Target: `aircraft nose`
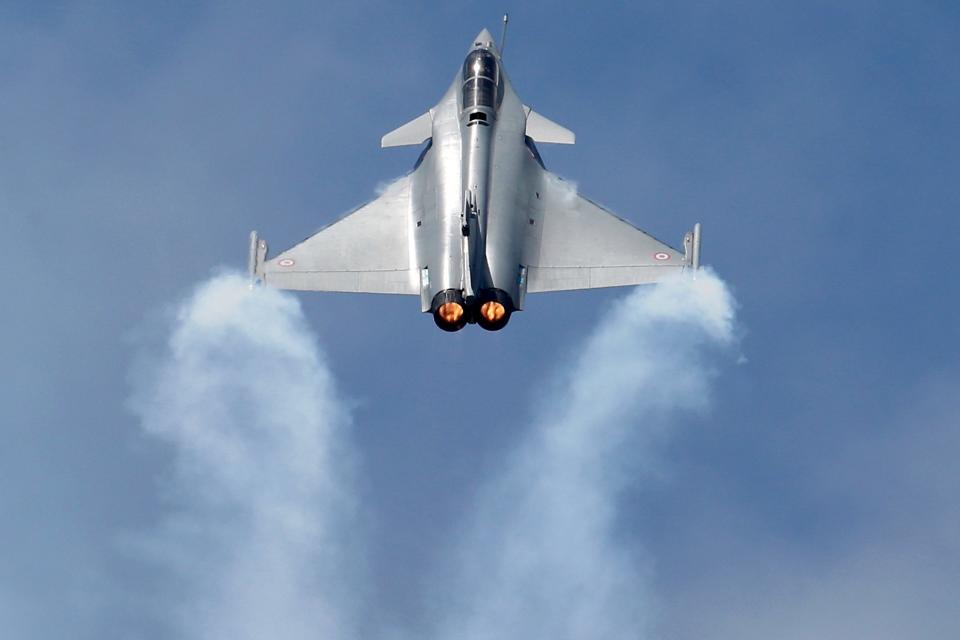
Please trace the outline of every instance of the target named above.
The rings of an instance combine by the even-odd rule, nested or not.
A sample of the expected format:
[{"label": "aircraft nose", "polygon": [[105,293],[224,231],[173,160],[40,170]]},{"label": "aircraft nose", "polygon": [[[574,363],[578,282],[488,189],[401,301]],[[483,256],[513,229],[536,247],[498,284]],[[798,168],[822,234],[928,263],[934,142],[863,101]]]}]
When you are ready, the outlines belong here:
[{"label": "aircraft nose", "polygon": [[486,28],[483,28],[476,36],[473,41],[473,47],[481,46],[485,46],[492,47],[494,44],[494,38]]}]

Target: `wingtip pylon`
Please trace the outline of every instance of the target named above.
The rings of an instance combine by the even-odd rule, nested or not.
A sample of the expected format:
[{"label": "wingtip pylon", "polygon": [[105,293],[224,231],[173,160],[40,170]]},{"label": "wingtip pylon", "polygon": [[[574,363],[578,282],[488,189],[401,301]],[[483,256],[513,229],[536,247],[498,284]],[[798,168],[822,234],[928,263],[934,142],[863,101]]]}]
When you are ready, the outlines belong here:
[{"label": "wingtip pylon", "polygon": [[684,239],[685,260],[687,265],[693,272],[694,277],[700,268],[701,228],[701,223],[696,223],[691,231],[685,234]]},{"label": "wingtip pylon", "polygon": [[265,260],[267,251],[267,245],[266,241],[260,238],[258,232],[254,230],[250,234],[250,240],[248,262],[249,284],[251,289],[262,282],[263,268],[263,264]]}]

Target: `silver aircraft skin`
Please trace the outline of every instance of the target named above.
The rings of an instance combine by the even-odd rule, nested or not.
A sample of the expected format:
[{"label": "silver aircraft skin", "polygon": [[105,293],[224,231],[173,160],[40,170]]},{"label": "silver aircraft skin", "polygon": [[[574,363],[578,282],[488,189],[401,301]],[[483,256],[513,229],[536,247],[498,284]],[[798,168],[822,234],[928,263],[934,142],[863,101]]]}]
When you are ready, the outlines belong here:
[{"label": "silver aircraft skin", "polygon": [[501,56],[486,28],[476,36],[450,88],[432,109],[381,138],[382,147],[426,144],[412,172],[389,185],[380,196],[280,254],[269,258],[266,241],[251,233],[250,277],[272,287],[299,290],[404,294],[420,296],[421,310],[432,314],[438,327],[454,332],[473,322],[490,331],[503,328],[513,312],[523,309],[526,293],[649,284],[678,272],[699,269],[700,224],[684,236],[682,252],[668,246],[576,193],[573,187],[545,169],[535,143],[574,144],[575,134],[522,104],[504,71]]}]

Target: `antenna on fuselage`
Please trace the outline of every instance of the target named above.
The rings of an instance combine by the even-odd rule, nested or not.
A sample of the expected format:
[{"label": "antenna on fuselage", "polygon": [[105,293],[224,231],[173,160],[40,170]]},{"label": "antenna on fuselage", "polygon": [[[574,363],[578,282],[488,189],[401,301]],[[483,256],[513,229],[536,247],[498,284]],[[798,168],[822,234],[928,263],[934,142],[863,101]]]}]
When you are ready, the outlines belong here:
[{"label": "antenna on fuselage", "polygon": [[507,31],[508,22],[509,18],[508,13],[504,13],[503,18],[503,25],[502,29],[501,40],[499,48],[500,56],[502,59],[503,55],[504,49]]}]

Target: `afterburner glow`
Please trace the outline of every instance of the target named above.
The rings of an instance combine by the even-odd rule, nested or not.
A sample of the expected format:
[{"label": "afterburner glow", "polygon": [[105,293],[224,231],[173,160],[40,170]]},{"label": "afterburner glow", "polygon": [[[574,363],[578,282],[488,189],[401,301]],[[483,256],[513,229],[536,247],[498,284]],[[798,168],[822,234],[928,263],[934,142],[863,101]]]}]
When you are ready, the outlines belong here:
[{"label": "afterburner glow", "polygon": [[480,312],[484,319],[490,322],[496,322],[500,320],[505,316],[506,312],[504,305],[496,301],[490,301],[483,304],[480,309]]},{"label": "afterburner glow", "polygon": [[437,313],[442,320],[450,324],[455,324],[464,316],[464,308],[459,303],[453,302],[447,302],[439,307]]}]

